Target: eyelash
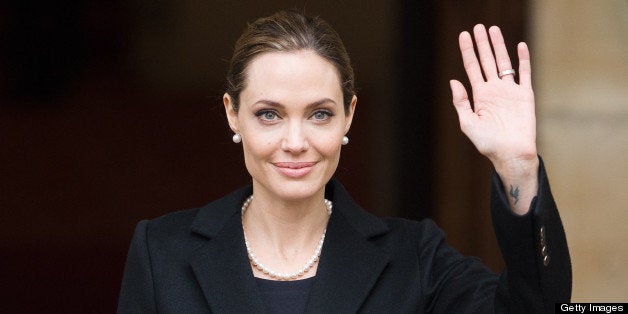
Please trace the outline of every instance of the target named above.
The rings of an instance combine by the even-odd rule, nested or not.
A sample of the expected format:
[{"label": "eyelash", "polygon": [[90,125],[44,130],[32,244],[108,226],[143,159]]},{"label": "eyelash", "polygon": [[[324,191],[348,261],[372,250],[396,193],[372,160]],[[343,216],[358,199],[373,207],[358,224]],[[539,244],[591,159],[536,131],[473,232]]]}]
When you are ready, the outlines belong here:
[{"label": "eyelash", "polygon": [[[265,109],[257,112],[255,114],[256,117],[265,122],[272,122],[276,120],[276,119],[280,119],[280,117],[276,111],[272,110]],[[332,112],[328,110],[320,109],[321,110],[316,110],[311,116],[312,118],[316,116],[318,114],[324,114],[325,116],[324,118],[320,119],[316,119],[314,120],[321,121],[325,121],[334,116],[333,112]],[[274,117],[269,119],[264,116],[268,114],[272,114]]]},{"label": "eyelash", "polygon": [[316,110],[312,115],[312,117],[316,116],[316,115],[321,113],[326,115],[327,116],[323,119],[315,119],[319,121],[324,121],[329,119],[330,118],[334,116],[334,115],[331,111],[327,110]]},{"label": "eyelash", "polygon": [[261,110],[257,112],[256,111],[255,116],[264,121],[273,121],[276,119],[266,119],[264,116],[267,114],[273,114],[275,118],[279,118],[279,116],[276,111],[272,110]]}]

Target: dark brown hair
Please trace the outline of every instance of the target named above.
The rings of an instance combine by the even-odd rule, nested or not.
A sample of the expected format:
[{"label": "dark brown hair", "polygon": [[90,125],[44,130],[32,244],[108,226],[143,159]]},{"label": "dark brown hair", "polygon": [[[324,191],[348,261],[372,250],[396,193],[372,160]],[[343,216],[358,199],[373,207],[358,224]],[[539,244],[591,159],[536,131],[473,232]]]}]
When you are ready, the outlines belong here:
[{"label": "dark brown hair", "polygon": [[260,18],[248,26],[236,42],[233,55],[230,62],[227,74],[227,93],[231,96],[234,110],[239,111],[239,96],[245,85],[247,67],[255,57],[263,53],[272,52],[288,52],[300,50],[311,50],[334,65],[339,73],[345,111],[348,115],[350,102],[355,94],[354,75],[350,60],[343,43],[336,31],[325,21],[318,17],[307,16],[295,10],[289,11],[281,11],[267,17]]}]

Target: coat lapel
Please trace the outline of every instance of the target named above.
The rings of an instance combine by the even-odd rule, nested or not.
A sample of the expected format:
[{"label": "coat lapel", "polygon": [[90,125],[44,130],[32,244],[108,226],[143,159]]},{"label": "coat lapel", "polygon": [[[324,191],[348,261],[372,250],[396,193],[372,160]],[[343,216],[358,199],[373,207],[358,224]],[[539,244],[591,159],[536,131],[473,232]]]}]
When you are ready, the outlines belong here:
[{"label": "coat lapel", "polygon": [[[326,197],[334,202],[334,211],[328,224],[325,242],[308,301],[307,312],[314,313],[334,313],[357,312],[389,262],[388,255],[371,242],[371,238],[387,232],[387,226],[379,219],[363,210],[354,202],[341,184],[335,180],[331,180],[326,189]],[[207,238],[207,242],[197,250],[190,260],[194,274],[213,312],[228,313],[257,313],[266,312],[264,301],[258,291],[247,256],[244,241],[240,213],[241,203],[253,192],[250,186],[239,190],[215,202],[200,210],[192,225],[192,232]]]},{"label": "coat lapel", "polygon": [[223,199],[209,205],[201,211],[195,220],[192,229],[196,233],[209,238],[205,244],[190,258],[190,264],[212,312],[223,313],[260,313],[265,311],[265,307],[256,285],[246,253],[239,210],[243,200],[250,194],[250,187],[235,192]]},{"label": "coat lapel", "polygon": [[368,240],[370,238],[387,232],[387,226],[378,219],[357,206],[352,200],[339,182],[332,181],[328,187],[329,192],[327,197],[334,200],[334,211],[328,225],[326,238],[315,280],[313,284],[308,303],[308,313],[353,313],[358,311],[388,263],[389,259],[388,255]]}]

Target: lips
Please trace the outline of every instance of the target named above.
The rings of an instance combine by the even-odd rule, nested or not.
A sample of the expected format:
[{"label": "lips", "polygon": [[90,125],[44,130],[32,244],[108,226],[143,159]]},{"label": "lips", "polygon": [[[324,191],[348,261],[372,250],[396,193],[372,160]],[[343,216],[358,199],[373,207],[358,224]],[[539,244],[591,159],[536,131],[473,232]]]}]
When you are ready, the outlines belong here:
[{"label": "lips", "polygon": [[293,178],[300,178],[305,176],[310,173],[316,163],[317,162],[275,162],[273,164],[279,172],[288,177]]}]

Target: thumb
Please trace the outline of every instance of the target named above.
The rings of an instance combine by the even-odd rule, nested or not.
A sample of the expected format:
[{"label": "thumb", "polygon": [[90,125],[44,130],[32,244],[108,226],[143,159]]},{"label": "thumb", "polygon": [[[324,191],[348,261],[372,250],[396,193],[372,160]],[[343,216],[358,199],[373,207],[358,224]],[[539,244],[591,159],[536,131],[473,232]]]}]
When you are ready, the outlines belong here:
[{"label": "thumb", "polygon": [[462,83],[457,80],[450,80],[450,86],[452,94],[452,101],[455,108],[458,114],[459,119],[462,131],[464,132],[474,113],[471,107],[471,104],[468,98],[468,95],[465,88]]}]

